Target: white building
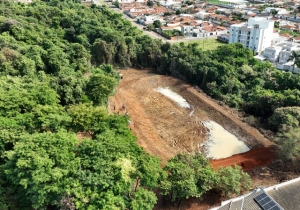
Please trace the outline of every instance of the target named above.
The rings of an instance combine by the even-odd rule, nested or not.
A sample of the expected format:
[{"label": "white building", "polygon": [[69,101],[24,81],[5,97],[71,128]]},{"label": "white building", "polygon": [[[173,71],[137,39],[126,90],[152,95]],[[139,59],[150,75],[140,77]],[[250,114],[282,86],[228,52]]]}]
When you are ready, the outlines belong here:
[{"label": "white building", "polygon": [[299,49],[296,45],[290,44],[288,44],[284,46],[283,45],[282,49],[279,54],[278,62],[279,64],[283,64],[289,61],[290,57],[292,53],[292,51],[298,51]]},{"label": "white building", "polygon": [[271,46],[273,47],[269,47],[265,48],[263,56],[268,60],[274,63],[278,61],[278,57],[280,52],[282,49],[282,47],[278,46]]},{"label": "white building", "polygon": [[194,26],[188,25],[181,25],[181,31],[184,35],[185,36],[193,36],[193,32]]},{"label": "white building", "polygon": [[258,18],[250,18],[248,19],[248,23],[237,24],[231,25],[230,29],[230,33],[229,44],[234,43],[240,43],[244,45],[246,47],[254,51],[255,53],[263,51],[266,47],[270,47],[271,46],[271,42],[273,35],[274,21],[268,20],[264,18],[260,17]]},{"label": "white building", "polygon": [[197,18],[202,20],[206,19],[204,18],[207,17],[210,13],[209,12],[205,12],[201,11],[202,12],[198,12],[195,14],[195,18]]},{"label": "white building", "polygon": [[276,14],[282,15],[283,14],[287,14],[287,10],[282,8],[268,7],[267,8],[266,7],[264,11],[268,13],[272,13],[273,10],[275,10],[279,13]]},{"label": "white building", "polygon": [[161,4],[159,5],[166,6],[170,6],[176,4],[178,4],[178,2],[171,0],[160,0],[162,1],[157,1]]}]

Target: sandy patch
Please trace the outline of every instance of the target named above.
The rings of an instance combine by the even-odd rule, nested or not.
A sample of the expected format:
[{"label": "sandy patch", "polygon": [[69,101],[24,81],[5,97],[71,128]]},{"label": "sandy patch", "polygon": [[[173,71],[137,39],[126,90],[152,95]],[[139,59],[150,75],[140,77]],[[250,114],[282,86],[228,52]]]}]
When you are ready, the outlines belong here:
[{"label": "sandy patch", "polygon": [[160,87],[156,89],[156,91],[167,97],[177,103],[180,107],[185,108],[190,108],[190,105],[183,97],[169,89],[168,87],[164,88],[162,87]]}]

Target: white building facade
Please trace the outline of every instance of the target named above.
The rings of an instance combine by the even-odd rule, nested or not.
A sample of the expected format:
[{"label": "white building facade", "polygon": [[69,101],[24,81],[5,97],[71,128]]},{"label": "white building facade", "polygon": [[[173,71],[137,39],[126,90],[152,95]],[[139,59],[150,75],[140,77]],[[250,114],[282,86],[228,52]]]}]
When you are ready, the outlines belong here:
[{"label": "white building facade", "polygon": [[282,49],[282,47],[278,46],[271,46],[273,47],[269,47],[265,48],[263,56],[268,60],[273,63],[278,62],[278,58],[279,54]]},{"label": "white building facade", "polygon": [[248,23],[237,24],[231,25],[230,29],[230,33],[229,44],[234,43],[240,43],[244,45],[246,47],[252,50],[256,53],[263,51],[266,48],[271,46],[271,42],[273,35],[274,21],[259,17],[260,18],[250,18],[248,19]]}]

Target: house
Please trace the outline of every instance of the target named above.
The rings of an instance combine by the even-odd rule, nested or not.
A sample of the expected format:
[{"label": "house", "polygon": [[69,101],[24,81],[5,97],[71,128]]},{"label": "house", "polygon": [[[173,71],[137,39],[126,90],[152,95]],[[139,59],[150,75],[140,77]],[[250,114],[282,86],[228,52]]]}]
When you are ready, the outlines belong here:
[{"label": "house", "polygon": [[285,16],[286,19],[289,20],[293,22],[300,22],[300,18],[299,14],[292,15],[290,14],[289,16]]},{"label": "house", "polygon": [[270,47],[273,34],[274,22],[275,21],[264,19],[266,18],[250,18],[247,23],[237,24],[231,25],[230,30],[230,35],[229,44],[234,43],[241,43],[241,44],[257,53],[263,51],[266,47]]},{"label": "house", "polygon": [[193,32],[194,26],[190,25],[181,25],[181,31],[184,35],[185,36],[192,36],[193,34]]},{"label": "house", "polygon": [[272,39],[271,42],[271,46],[275,46],[280,44],[285,43],[291,38],[289,37],[281,36],[280,37],[278,33],[273,33]]},{"label": "house", "polygon": [[232,199],[222,202],[221,206],[210,209],[212,210],[229,210],[234,209],[253,210],[257,210],[261,209],[266,210],[266,209],[271,210],[294,210],[299,209],[300,203],[300,177],[274,186],[266,188],[261,188],[263,187],[258,188],[251,192],[245,195]]},{"label": "house", "polygon": [[[223,22],[223,26],[228,27],[232,27],[230,26],[236,24],[240,24],[242,23],[238,21],[234,21],[230,20],[230,21]],[[242,22],[243,24],[245,23],[243,22]]]},{"label": "house", "polygon": [[223,24],[223,23],[231,20],[231,18],[226,17],[228,16],[215,14],[211,14],[209,15],[209,19],[212,23],[219,24],[217,25]]},{"label": "house", "polygon": [[161,22],[165,22],[164,21],[161,16],[155,15],[148,15],[146,16],[147,15],[140,17],[137,18],[137,22],[141,24],[146,25],[152,24],[155,20],[160,20]]},{"label": "house", "polygon": [[277,14],[282,15],[283,14],[287,14],[287,13],[286,9],[280,8],[270,7],[266,7],[264,11],[268,13],[272,13],[274,10],[277,11]]},{"label": "house", "polygon": [[286,20],[273,17],[274,18],[271,18],[269,19],[279,23],[279,27],[287,25],[291,24],[290,23],[290,21]]},{"label": "house", "polygon": [[201,11],[195,14],[195,18],[203,20],[208,18],[207,17],[211,14],[203,11]]},{"label": "house", "polygon": [[167,6],[177,5],[175,4],[179,4],[182,3],[174,0],[162,0],[157,2],[161,3],[160,4],[160,5],[168,7]]},{"label": "house", "polygon": [[292,44],[286,44],[286,45],[282,47],[282,49],[279,54],[278,62],[279,64],[283,64],[289,61],[290,57],[292,53],[292,51],[295,51],[300,49],[296,47],[298,46],[296,46]]},{"label": "house", "polygon": [[222,34],[222,35],[217,37],[218,40],[228,43],[229,41],[230,34],[228,33],[224,34]]},{"label": "house", "polygon": [[265,48],[263,56],[268,60],[271,62],[277,62],[278,60],[279,54],[282,49],[282,47],[278,46],[273,46]]},{"label": "house", "polygon": [[294,43],[290,42],[291,43],[279,44],[282,46],[282,50],[279,52],[278,59],[278,63],[276,63],[276,65],[277,69],[290,71],[294,73],[299,73],[300,69],[294,66],[294,61],[292,60],[290,60],[292,53],[292,51],[298,51],[300,50],[300,46]]},{"label": "house", "polygon": [[200,24],[202,25],[197,29],[195,30],[194,28],[193,32],[193,36],[196,37],[204,37],[215,36],[224,34],[228,33],[228,28],[220,26],[214,26],[210,24],[208,25],[204,24]]}]

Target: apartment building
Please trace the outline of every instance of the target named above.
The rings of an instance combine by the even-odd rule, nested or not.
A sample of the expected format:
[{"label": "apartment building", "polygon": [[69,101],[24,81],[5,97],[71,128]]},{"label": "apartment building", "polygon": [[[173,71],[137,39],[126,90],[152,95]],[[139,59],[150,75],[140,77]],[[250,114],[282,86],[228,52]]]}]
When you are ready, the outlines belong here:
[{"label": "apartment building", "polygon": [[249,18],[247,23],[244,23],[231,25],[230,29],[230,33],[229,44],[234,43],[240,43],[242,44],[246,47],[252,50],[256,53],[263,51],[266,48],[271,46],[271,42],[273,35],[274,21],[261,17],[257,17],[255,18]]}]

